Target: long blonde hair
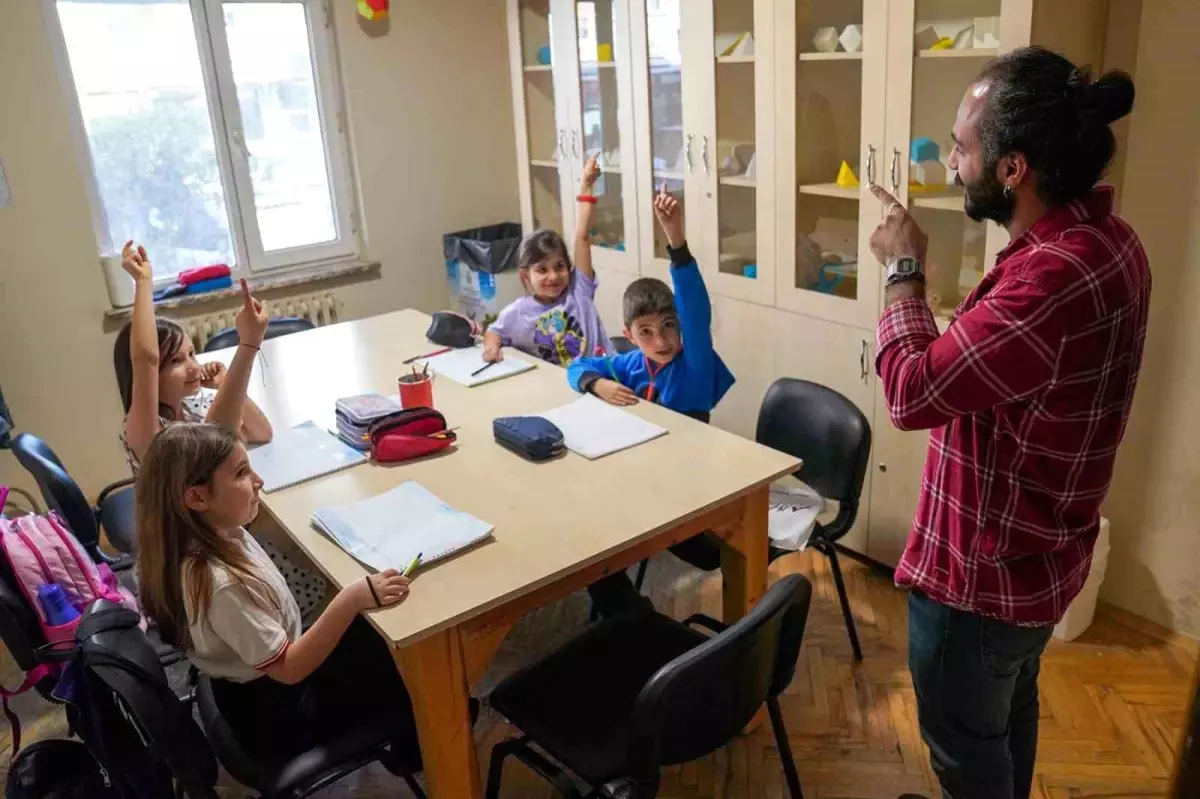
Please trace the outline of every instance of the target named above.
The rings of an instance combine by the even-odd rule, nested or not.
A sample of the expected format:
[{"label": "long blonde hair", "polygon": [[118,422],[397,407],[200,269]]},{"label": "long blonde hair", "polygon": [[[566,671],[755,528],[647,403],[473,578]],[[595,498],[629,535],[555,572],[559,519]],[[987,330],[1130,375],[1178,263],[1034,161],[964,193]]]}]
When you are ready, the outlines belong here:
[{"label": "long blonde hair", "polygon": [[[211,603],[213,586],[212,567],[223,566],[234,579],[263,587],[278,604],[269,585],[264,584],[241,545],[218,534],[200,513],[185,505],[186,489],[209,484],[216,470],[234,451],[239,439],[234,433],[218,425],[203,423],[178,423],[166,425],[153,440],[143,460],[136,485],[137,510],[139,599],[146,614],[158,624],[163,641],[185,650],[192,649],[190,625]],[[260,591],[250,591],[251,596],[258,598]]]}]

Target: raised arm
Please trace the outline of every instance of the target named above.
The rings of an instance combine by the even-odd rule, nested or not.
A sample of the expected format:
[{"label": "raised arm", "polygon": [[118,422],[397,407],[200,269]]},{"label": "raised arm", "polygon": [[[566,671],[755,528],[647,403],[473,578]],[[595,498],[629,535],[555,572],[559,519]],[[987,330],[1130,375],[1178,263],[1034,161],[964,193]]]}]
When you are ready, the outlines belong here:
[{"label": "raised arm", "polygon": [[655,215],[667,239],[671,264],[670,270],[684,346],[684,357],[690,359],[701,357],[710,358],[713,345],[711,332],[712,314],[711,302],[699,268],[686,243],[682,210],[678,200],[665,192],[665,183],[654,201]]},{"label": "raised arm", "polygon": [[128,241],[122,250],[122,268],[135,279],[135,298],[130,333],[130,354],[132,369],[132,401],[124,422],[127,443],[136,458],[141,459],[159,430],[159,369],[160,357],[153,301],[153,286],[152,267],[144,248]]},{"label": "raised arm", "polygon": [[590,230],[597,199],[592,194],[595,183],[601,173],[597,163],[597,156],[593,155],[588,160],[584,168],[577,205],[577,225],[574,244],[574,265],[579,272],[590,279],[594,279],[595,273],[592,261]]},{"label": "raised arm", "polygon": [[240,282],[243,294],[243,306],[235,317],[235,324],[239,338],[239,345],[220,388],[206,416],[206,421],[216,423],[238,433],[242,433],[246,401],[246,392],[255,357],[260,350],[267,327],[268,317],[261,302],[254,299],[244,279]]}]

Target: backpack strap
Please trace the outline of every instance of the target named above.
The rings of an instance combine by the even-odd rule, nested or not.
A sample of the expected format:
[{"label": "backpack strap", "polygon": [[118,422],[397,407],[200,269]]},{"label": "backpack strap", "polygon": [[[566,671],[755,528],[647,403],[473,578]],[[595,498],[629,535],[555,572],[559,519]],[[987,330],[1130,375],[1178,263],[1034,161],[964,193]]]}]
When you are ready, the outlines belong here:
[{"label": "backpack strap", "polygon": [[13,743],[11,757],[15,758],[20,748],[21,742],[21,731],[19,718],[9,706],[8,700],[29,690],[38,684],[41,680],[54,674],[54,670],[51,664],[41,663],[26,673],[23,681],[20,686],[12,690],[0,686],[0,706],[12,729],[12,739]]}]

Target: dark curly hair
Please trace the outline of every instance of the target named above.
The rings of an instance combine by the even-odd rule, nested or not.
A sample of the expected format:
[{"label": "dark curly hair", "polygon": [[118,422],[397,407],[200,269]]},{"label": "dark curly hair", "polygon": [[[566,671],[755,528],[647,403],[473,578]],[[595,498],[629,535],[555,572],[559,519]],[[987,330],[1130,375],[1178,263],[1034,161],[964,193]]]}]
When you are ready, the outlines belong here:
[{"label": "dark curly hair", "polygon": [[984,151],[984,166],[993,174],[999,158],[1020,151],[1036,175],[1037,194],[1052,208],[1081,197],[1098,181],[1114,156],[1115,139],[1109,125],[1131,112],[1136,92],[1129,74],[1112,70],[1093,80],[1090,70],[1078,68],[1063,56],[1037,46],[1017,49],[986,65],[976,80],[992,85],[979,119],[979,133]]}]

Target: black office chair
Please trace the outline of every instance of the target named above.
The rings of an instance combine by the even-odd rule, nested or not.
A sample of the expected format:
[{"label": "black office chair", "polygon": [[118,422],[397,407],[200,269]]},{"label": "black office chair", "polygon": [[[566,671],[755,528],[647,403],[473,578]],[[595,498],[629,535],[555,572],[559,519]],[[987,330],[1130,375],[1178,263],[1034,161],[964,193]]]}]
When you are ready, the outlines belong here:
[{"label": "black office chair", "polygon": [[626,336],[614,336],[609,338],[613,348],[617,354],[622,354],[633,351],[636,347]]},{"label": "black office chair", "polygon": [[128,569],[134,560],[127,556],[111,557],[99,548],[101,518],[109,519],[105,531],[116,547],[134,540],[134,507],[132,478],[123,479],[104,488],[96,506],[91,505],[78,485],[67,472],[61,460],[43,440],[30,433],[21,433],[12,440],[11,447],[17,460],[33,477],[49,509],[57,511],[88,554],[97,563],[106,563],[115,571]]},{"label": "black office chair", "polygon": [[[89,608],[80,624],[81,664],[93,672],[119,697],[154,757],[168,768],[179,789],[178,794],[195,799],[216,799],[217,756],[233,778],[260,793],[261,799],[306,797],[366,764],[378,760],[391,768],[392,756],[383,737],[360,729],[333,744],[313,749],[286,763],[271,765],[253,761],[241,752],[212,703],[211,687],[205,677],[200,677],[193,698],[199,709],[204,732],[192,717],[191,696],[181,700],[172,690],[147,641],[133,619],[123,619],[113,604],[102,600]],[[425,797],[408,771],[398,771],[418,797]]]},{"label": "black office chair", "polygon": [[[279,317],[269,321],[264,338],[268,339],[314,329],[315,325],[309,320],[299,317]],[[239,341],[236,328],[230,327],[217,333],[206,342],[203,352],[208,353],[237,345]]]},{"label": "black office chair", "polygon": [[[855,660],[862,661],[862,653],[839,562],[835,542],[849,532],[856,520],[871,447],[871,430],[868,420],[858,407],[836,391],[812,382],[793,378],[780,378],[769,388],[761,405],[755,439],[759,443],[803,460],[803,467],[793,474],[826,499],[837,500],[839,507],[838,516],[827,525],[816,523],[810,539],[809,546],[828,557]],[[720,569],[720,544],[715,538],[700,535],[674,546],[670,551],[690,564],[705,571]],[[791,552],[768,546],[768,562]],[[645,560],[639,567],[635,584],[640,592],[646,566]]]},{"label": "black office chair", "polygon": [[[811,583],[799,574],[780,579],[745,618],[729,626],[704,616],[693,616],[684,624],[652,611],[611,617],[594,625],[553,654],[505,679],[491,694],[492,705],[523,732],[523,736],[501,742],[493,748],[486,797],[498,798],[505,759],[512,754],[549,781],[567,798],[581,795],[563,769],[533,748],[534,743],[590,786],[589,798],[649,799],[658,793],[660,768],[704,757],[737,736],[766,702],[791,798],[803,799],[777,699],[793,678],[811,599]],[[694,623],[715,631],[711,638],[691,628]]]}]

